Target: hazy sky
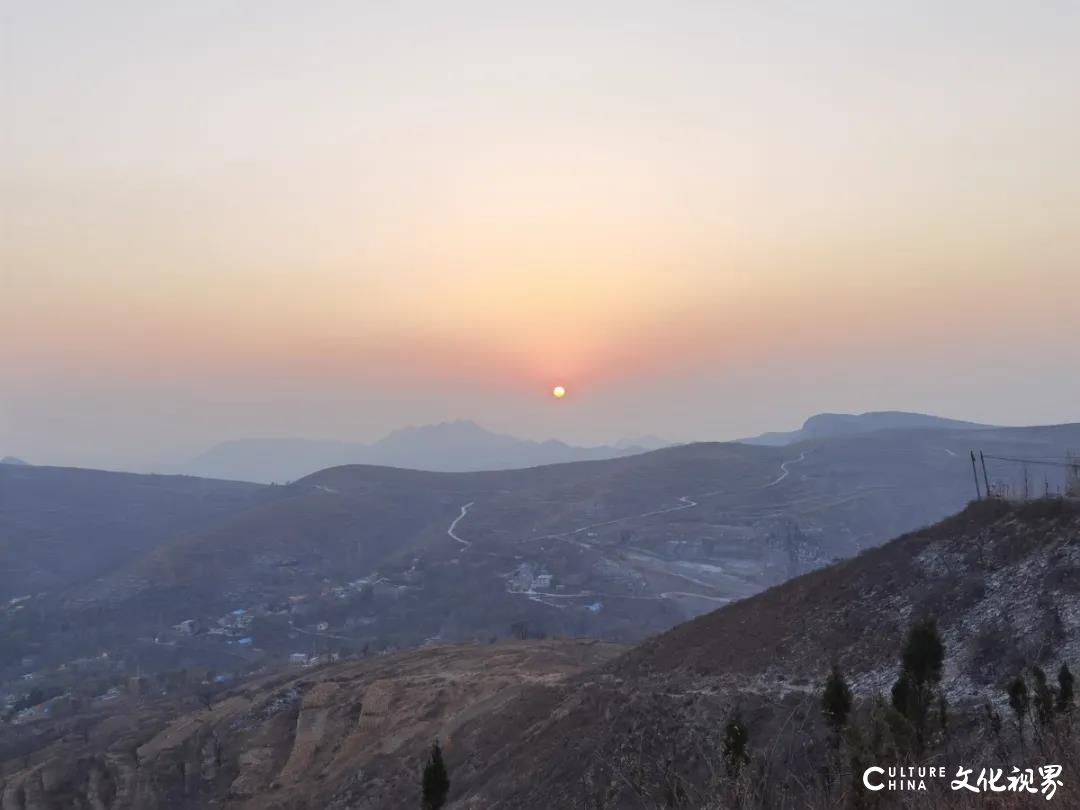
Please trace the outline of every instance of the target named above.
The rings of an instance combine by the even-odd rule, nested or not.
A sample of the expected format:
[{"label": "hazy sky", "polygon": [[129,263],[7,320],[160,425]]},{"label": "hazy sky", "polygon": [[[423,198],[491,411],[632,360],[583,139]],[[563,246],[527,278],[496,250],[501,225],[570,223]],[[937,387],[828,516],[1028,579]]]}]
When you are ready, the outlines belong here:
[{"label": "hazy sky", "polygon": [[[591,444],[648,432],[678,440],[726,438],[795,426],[814,411],[900,408],[996,422],[1036,423],[1080,420],[1080,3],[1063,0],[939,2],[347,2],[188,0],[181,3],[0,0],[0,216],[0,451],[43,462],[119,467],[192,455],[217,440],[247,436],[312,436],[367,440],[403,424],[467,417],[504,432]],[[557,403],[548,392],[560,382],[571,394]]]}]

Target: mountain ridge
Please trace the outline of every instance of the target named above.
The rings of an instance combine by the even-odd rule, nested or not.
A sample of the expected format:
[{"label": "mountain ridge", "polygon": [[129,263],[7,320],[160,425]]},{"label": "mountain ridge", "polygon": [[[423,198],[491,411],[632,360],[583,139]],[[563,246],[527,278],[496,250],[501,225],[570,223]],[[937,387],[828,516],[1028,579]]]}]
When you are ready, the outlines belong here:
[{"label": "mountain ridge", "polygon": [[[677,785],[685,808],[793,806],[779,799],[798,795],[801,808],[846,807],[832,790],[850,791],[867,762],[904,760],[902,728],[879,717],[897,668],[906,628],[924,616],[937,616],[945,646],[942,693],[948,697],[950,738],[935,756],[954,773],[955,761],[992,765],[1016,752],[1017,732],[1010,723],[993,735],[984,728],[985,715],[1009,712],[1005,682],[1037,663],[1048,670],[1080,656],[1080,502],[1052,499],[1022,504],[985,500],[925,529],[905,534],[860,557],[831,565],[685,623],[627,650],[591,641],[557,639],[425,647],[419,650],[265,674],[197,698],[197,687],[169,682],[166,696],[127,694],[66,709],[63,695],[48,704],[56,710],[0,729],[0,750],[11,766],[0,774],[0,791],[16,810],[60,806],[71,795],[95,795],[106,810],[151,810],[212,803],[236,810],[263,808],[376,810],[413,805],[419,792],[418,774],[433,738],[439,738],[451,777],[448,809],[545,810],[585,806],[629,810]],[[835,789],[822,782],[822,767],[837,760],[821,715],[820,688],[831,663],[839,663],[858,701],[850,721],[867,727],[883,741],[848,735]],[[749,731],[748,779],[734,782],[722,770],[723,729],[736,716]],[[935,807],[965,807],[963,797],[936,783]],[[1077,799],[1077,784],[1067,779],[1058,794],[1065,807]],[[884,794],[878,807],[910,807],[902,795]],[[1028,750],[1028,765],[1054,760],[1055,753]],[[716,802],[738,788],[743,802]]]},{"label": "mountain ridge", "polygon": [[[427,642],[506,638],[512,624],[539,633],[632,641],[929,523],[958,510],[974,496],[969,448],[985,448],[995,489],[1023,480],[1020,466],[991,458],[1044,455],[1080,445],[1080,425],[1028,429],[887,431],[811,440],[787,449],[731,443],[694,443],[621,458],[498,471],[455,473],[350,465],[326,469],[286,486],[216,483],[197,478],[111,474],[37,467],[0,469],[0,495],[13,498],[0,515],[12,559],[25,569],[11,598],[48,590],[24,604],[37,618],[36,642],[18,644],[3,673],[18,678],[20,656],[38,655],[42,667],[57,667],[73,655],[94,654],[96,635],[107,628],[114,650],[132,650],[146,672],[198,659],[213,668],[231,666],[238,635],[163,635],[167,642],[148,649],[141,643],[184,621],[212,629],[234,610],[260,621],[246,660],[282,661],[295,651],[294,636],[327,632],[346,650],[403,648]],[[88,523],[70,508],[87,503],[99,511],[112,503],[119,523],[94,528],[93,539],[129,537],[131,545],[107,543],[119,556],[93,556],[107,568],[77,582],[62,572],[95,550],[78,535]],[[195,526],[176,525],[174,511],[195,498],[223,500],[215,518]],[[166,508],[131,511],[164,485],[171,501]],[[97,479],[114,482],[106,500],[98,496]]]},{"label": "mountain ridge", "polygon": [[906,411],[872,411],[859,414],[832,413],[826,412],[813,415],[807,418],[800,429],[793,431],[773,431],[738,440],[743,443],[772,446],[781,446],[811,439],[832,436],[852,435],[887,430],[971,430],[992,428],[997,426]]},{"label": "mountain ridge", "polygon": [[484,470],[517,469],[556,463],[613,458],[644,452],[647,448],[628,443],[590,447],[573,445],[554,439],[543,441],[528,440],[490,431],[471,420],[460,419],[440,423],[399,428],[371,443],[351,442],[328,439],[284,438],[257,438],[228,440],[215,445],[189,461],[177,466],[175,471],[204,477],[265,483],[293,481],[323,469],[351,464],[365,464],[440,472],[468,472]]},{"label": "mountain ridge", "polygon": [[[671,442],[652,435],[617,440],[609,445],[575,446],[554,438],[541,441],[522,439],[488,430],[470,419],[458,419],[438,423],[403,426],[369,443],[297,437],[258,437],[226,440],[215,445],[185,463],[161,470],[218,479],[282,483],[295,480],[322,469],[352,464],[366,464],[442,472],[465,472],[502,469],[516,469],[564,462],[617,458],[672,446]],[[783,446],[813,439],[894,430],[978,430],[997,426],[906,411],[872,411],[859,414],[821,413],[809,416],[798,430],[769,432],[735,441],[751,445]]]}]

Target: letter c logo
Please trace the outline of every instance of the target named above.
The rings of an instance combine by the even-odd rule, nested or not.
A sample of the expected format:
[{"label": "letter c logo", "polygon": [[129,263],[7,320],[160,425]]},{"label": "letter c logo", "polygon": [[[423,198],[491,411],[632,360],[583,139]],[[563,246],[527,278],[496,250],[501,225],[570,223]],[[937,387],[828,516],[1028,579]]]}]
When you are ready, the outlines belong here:
[{"label": "letter c logo", "polygon": [[875,765],[865,770],[863,776],[863,783],[866,788],[872,791],[878,791],[884,788],[883,783],[871,784],[869,777],[873,773],[884,774],[884,769]]}]

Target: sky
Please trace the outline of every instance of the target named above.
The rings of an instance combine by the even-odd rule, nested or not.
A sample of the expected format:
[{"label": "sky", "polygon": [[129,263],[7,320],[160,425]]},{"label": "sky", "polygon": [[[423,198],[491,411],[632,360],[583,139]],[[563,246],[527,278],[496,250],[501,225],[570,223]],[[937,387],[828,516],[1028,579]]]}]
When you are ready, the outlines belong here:
[{"label": "sky", "polygon": [[285,435],[367,441],[403,425],[469,418],[500,432],[592,445],[649,433],[672,440],[725,439],[796,427],[813,412],[906,409],[995,423],[1030,424],[1080,420],[1080,47],[1080,5],[1068,0],[933,2],[425,2],[197,0],[175,3],[0,0],[0,452],[37,462],[127,469],[192,457],[216,441]]}]

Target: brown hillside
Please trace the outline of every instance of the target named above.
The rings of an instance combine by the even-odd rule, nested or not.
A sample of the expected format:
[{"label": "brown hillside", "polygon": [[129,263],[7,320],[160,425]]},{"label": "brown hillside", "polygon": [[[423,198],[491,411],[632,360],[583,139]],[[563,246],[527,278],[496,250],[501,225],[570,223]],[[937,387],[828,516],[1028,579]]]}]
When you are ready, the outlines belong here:
[{"label": "brown hillside", "polygon": [[822,738],[818,691],[831,661],[838,661],[863,701],[888,692],[896,676],[898,655],[906,629],[917,616],[937,616],[947,650],[942,686],[964,735],[953,739],[953,750],[977,761],[997,754],[980,749],[986,738],[976,731],[986,699],[1006,714],[1004,682],[1036,663],[1052,674],[1064,660],[1080,666],[1080,503],[1056,500],[1018,505],[999,502],[976,503],[957,516],[849,560],[809,574],[689,622],[644,643],[568,689],[559,707],[532,725],[526,739],[507,745],[492,744],[476,756],[491,763],[484,781],[461,794],[461,807],[535,808],[570,807],[582,801],[582,781],[600,780],[620,796],[610,807],[637,807],[624,788],[630,770],[656,792],[670,775],[657,770],[658,763],[675,762],[680,782],[704,790],[718,767],[719,733],[732,711],[739,708],[758,743],[759,766],[810,779],[825,754],[815,751]]},{"label": "brown hillside", "polygon": [[[1006,714],[1004,681],[1038,663],[1052,673],[1061,661],[1080,662],[1080,504],[1058,500],[1019,505],[996,502],[976,503],[954,518],[686,623],[627,652],[595,643],[563,642],[437,647],[258,680],[217,696],[214,710],[197,709],[193,698],[143,699],[7,729],[4,734],[3,807],[18,810],[49,810],[69,805],[75,795],[93,795],[107,809],[223,806],[250,808],[383,808],[411,806],[416,800],[417,771],[427,743],[436,735],[443,740],[452,783],[449,810],[581,808],[586,797],[604,795],[608,810],[640,807],[678,784],[687,798],[682,807],[832,807],[820,781],[821,764],[829,761],[819,706],[819,685],[831,660],[839,661],[854,686],[863,723],[875,716],[874,694],[889,692],[904,631],[916,616],[937,615],[947,648],[942,688],[952,708],[951,737],[935,743],[934,759],[991,764],[1001,757],[1036,765],[1044,753],[1022,755],[1012,726],[995,743],[982,726],[986,701]],[[775,790],[768,803],[707,804],[729,786],[719,763],[724,724],[737,708],[750,730],[751,778]],[[902,762],[907,755],[887,746],[874,755]],[[1076,795],[1076,783],[1062,790],[1063,807]],[[955,806],[947,793],[934,807]]]}]

